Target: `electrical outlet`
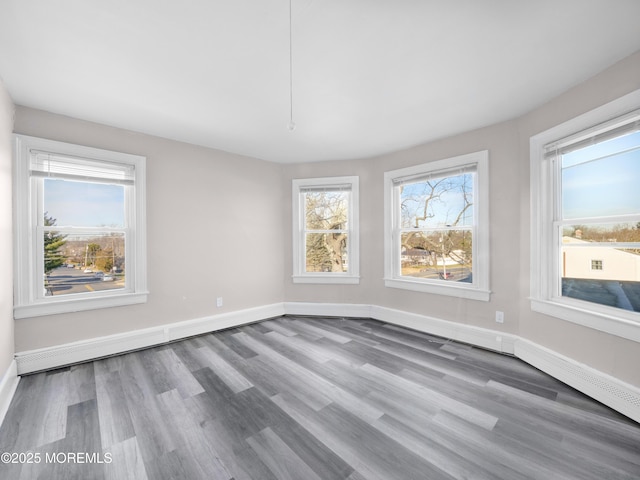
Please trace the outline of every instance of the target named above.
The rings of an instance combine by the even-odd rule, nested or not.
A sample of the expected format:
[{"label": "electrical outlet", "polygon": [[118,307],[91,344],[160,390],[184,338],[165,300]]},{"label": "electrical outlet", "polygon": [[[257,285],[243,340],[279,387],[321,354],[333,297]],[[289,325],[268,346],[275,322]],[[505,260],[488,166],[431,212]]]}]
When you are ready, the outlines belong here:
[{"label": "electrical outlet", "polygon": [[216,303],[217,307],[222,307],[223,305],[223,298],[221,297],[217,297]]},{"label": "electrical outlet", "polygon": [[495,320],[498,323],[504,323],[504,312],[500,311],[496,311]]}]

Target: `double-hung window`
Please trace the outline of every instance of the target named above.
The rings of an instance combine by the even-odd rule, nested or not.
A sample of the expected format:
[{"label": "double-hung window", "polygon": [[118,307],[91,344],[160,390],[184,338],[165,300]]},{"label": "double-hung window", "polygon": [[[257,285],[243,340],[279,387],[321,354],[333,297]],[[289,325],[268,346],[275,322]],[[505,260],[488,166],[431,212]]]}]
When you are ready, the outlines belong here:
[{"label": "double-hung window", "polygon": [[102,150],[15,134],[15,298],[14,317],[19,318],[146,302],[145,227],[144,209],[145,177],[145,157]]},{"label": "double-hung window", "polygon": [[531,138],[532,222],[531,292],[533,309],[554,316],[628,338],[640,339],[640,191],[640,90]]},{"label": "double-hung window", "polygon": [[296,179],[292,181],[293,239],[293,282],[298,283],[359,283],[359,265],[358,198],[358,176],[304,179]]},{"label": "double-hung window", "polygon": [[385,286],[487,301],[490,295],[488,285],[489,277],[488,248],[488,151],[482,151],[385,173]]}]

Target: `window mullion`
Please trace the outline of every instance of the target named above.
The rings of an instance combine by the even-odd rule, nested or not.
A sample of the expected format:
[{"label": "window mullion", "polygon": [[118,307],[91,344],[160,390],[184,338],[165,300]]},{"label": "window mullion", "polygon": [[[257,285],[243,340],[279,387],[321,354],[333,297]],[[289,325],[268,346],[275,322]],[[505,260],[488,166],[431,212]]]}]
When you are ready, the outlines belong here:
[{"label": "window mullion", "polygon": [[344,233],[348,234],[349,233],[349,229],[308,229],[304,231],[307,234],[327,234]]},{"label": "window mullion", "polygon": [[629,223],[640,222],[640,215],[636,215],[630,214],[631,215],[610,216],[588,217],[583,217],[571,218],[563,220],[556,220],[555,223],[562,225],[575,225],[580,224],[580,225],[616,223]]},{"label": "window mullion", "polygon": [[552,197],[554,200],[552,203],[553,210],[552,215],[551,246],[550,251],[551,257],[549,261],[551,271],[550,280],[548,287],[550,289],[548,293],[552,298],[557,298],[562,296],[562,288],[560,276],[563,261],[562,254],[562,177],[561,156],[557,154],[551,158],[551,174],[552,178],[551,183],[553,190]]}]

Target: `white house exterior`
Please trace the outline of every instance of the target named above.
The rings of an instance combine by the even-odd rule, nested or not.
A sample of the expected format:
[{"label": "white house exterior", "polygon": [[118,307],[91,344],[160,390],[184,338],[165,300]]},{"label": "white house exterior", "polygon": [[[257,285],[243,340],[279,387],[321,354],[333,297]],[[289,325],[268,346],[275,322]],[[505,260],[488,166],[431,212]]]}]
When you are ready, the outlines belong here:
[{"label": "white house exterior", "polygon": [[614,248],[600,245],[590,245],[590,242],[571,237],[563,237],[563,242],[561,264],[563,278],[571,278],[628,281],[640,282],[640,256]]}]

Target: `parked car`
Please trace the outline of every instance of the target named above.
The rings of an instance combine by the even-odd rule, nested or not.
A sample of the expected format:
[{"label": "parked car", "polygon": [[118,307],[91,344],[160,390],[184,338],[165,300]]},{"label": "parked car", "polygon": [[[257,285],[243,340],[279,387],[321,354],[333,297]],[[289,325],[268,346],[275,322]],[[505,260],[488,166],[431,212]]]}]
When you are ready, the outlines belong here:
[{"label": "parked car", "polygon": [[93,273],[93,270],[89,268],[88,268],[84,270],[84,273]]}]

